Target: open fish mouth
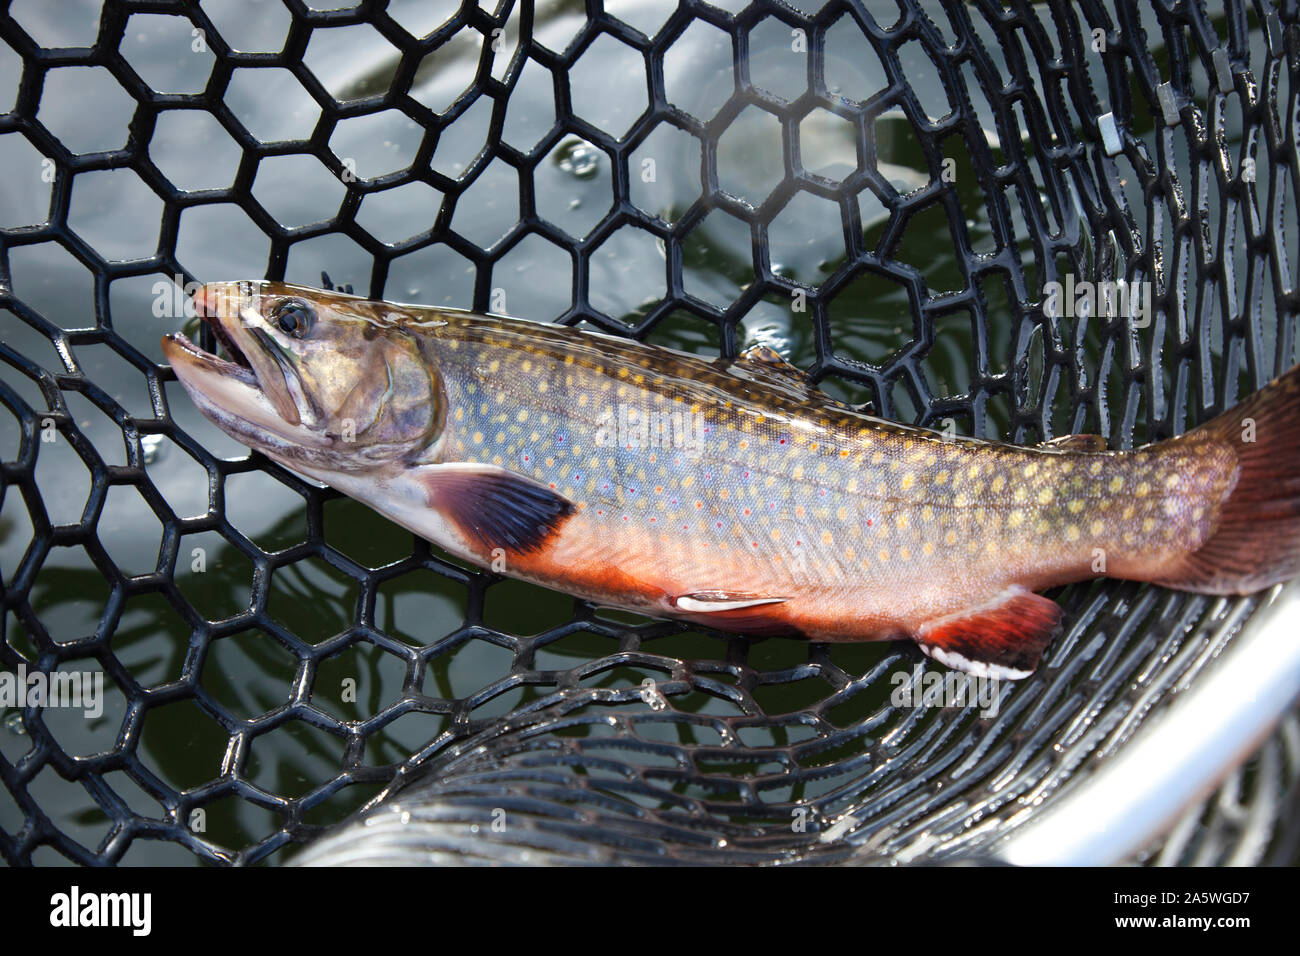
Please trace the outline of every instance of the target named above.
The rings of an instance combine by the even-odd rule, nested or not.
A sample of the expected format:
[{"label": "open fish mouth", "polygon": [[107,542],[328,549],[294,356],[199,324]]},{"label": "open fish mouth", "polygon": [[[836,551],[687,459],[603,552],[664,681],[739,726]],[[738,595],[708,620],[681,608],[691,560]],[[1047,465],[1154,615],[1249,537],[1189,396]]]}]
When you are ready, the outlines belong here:
[{"label": "open fish mouth", "polygon": [[219,348],[224,355],[204,350],[181,332],[169,334],[164,338],[190,360],[219,373],[229,375],[248,385],[258,387],[258,382],[250,361],[220,320],[218,309],[201,288],[193,297],[193,304],[201,320],[213,333]]},{"label": "open fish mouth", "polygon": [[[256,376],[246,358],[236,347],[226,342],[220,342],[234,360],[230,360],[203,349],[190,340],[184,333],[176,332],[164,336],[164,349],[171,365],[175,368],[178,363],[174,355],[182,356],[182,360],[190,363],[233,378],[251,387],[260,388]],[[172,351],[168,351],[169,345]]]},{"label": "open fish mouth", "polygon": [[192,296],[195,309],[203,322],[213,331],[218,352],[209,352],[178,331],[162,338],[163,353],[189,394],[227,421],[240,420],[244,426],[258,425],[285,434],[288,429],[300,440],[306,437],[299,406],[294,394],[303,391],[288,360],[264,327],[257,313],[243,314],[249,296],[244,284],[229,283],[202,287]]},{"label": "open fish mouth", "polygon": [[194,292],[193,304],[202,321],[212,329],[221,355],[202,349],[181,333],[173,333],[163,339],[163,350],[187,389],[198,387],[211,392],[217,379],[228,379],[227,390],[235,383],[258,391],[263,402],[288,426],[297,427],[303,423],[298,398],[305,398],[289,357],[264,326],[261,316],[245,307],[251,296],[247,283],[222,283],[203,287]]}]

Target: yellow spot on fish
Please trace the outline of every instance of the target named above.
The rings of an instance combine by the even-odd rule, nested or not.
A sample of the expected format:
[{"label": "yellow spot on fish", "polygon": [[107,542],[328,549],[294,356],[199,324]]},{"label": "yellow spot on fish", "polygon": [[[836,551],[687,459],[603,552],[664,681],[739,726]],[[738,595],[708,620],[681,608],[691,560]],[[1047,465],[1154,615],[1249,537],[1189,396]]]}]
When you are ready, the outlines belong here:
[{"label": "yellow spot on fish", "polygon": [[896,526],[900,531],[906,529],[908,525],[908,516],[906,512],[902,512],[897,515],[895,522]]},{"label": "yellow spot on fish", "polygon": [[1018,527],[1024,522],[1025,516],[1024,512],[1019,510],[1009,513],[1007,520],[1007,526],[1013,528]]},{"label": "yellow spot on fish", "polygon": [[1005,485],[1005,476],[999,474],[991,481],[989,490],[995,494],[1001,492]]},{"label": "yellow spot on fish", "polygon": [[1101,461],[1095,461],[1089,465],[1089,473],[1094,476],[1100,475],[1103,466]]},{"label": "yellow spot on fish", "polygon": [[1148,482],[1144,481],[1136,487],[1134,494],[1138,497],[1144,497],[1148,495],[1150,491],[1150,486]]},{"label": "yellow spot on fish", "polygon": [[1073,499],[1067,506],[1068,511],[1072,514],[1079,514],[1083,509],[1086,503],[1081,499]]},{"label": "yellow spot on fish", "polygon": [[1108,486],[1109,493],[1117,493],[1123,488],[1124,482],[1121,476],[1114,476]]},{"label": "yellow spot on fish", "polygon": [[1068,541],[1074,542],[1080,538],[1080,531],[1078,527],[1074,525],[1069,525],[1065,530],[1065,535]]},{"label": "yellow spot on fish", "polygon": [[913,485],[915,480],[915,476],[913,473],[904,474],[901,484],[902,490],[909,490]]},{"label": "yellow spot on fish", "polygon": [[1090,534],[1095,537],[1100,535],[1104,529],[1104,522],[1100,520],[1094,520],[1090,527]]},{"label": "yellow spot on fish", "polygon": [[923,554],[927,557],[933,555],[935,549],[931,541],[925,541],[922,547]]},{"label": "yellow spot on fish", "polygon": [[475,444],[481,444],[483,440],[483,435],[481,431],[477,431],[473,433],[472,439]]},{"label": "yellow spot on fish", "polygon": [[1052,501],[1053,495],[1053,490],[1049,487],[1041,489],[1036,498],[1037,502],[1041,505],[1047,505]]},{"label": "yellow spot on fish", "polygon": [[821,537],[823,544],[827,545],[831,545],[833,541],[833,537],[829,531],[823,531]]},{"label": "yellow spot on fish", "polygon": [[886,562],[889,560],[890,556],[888,551],[882,548],[878,553],[877,558],[882,562]]}]

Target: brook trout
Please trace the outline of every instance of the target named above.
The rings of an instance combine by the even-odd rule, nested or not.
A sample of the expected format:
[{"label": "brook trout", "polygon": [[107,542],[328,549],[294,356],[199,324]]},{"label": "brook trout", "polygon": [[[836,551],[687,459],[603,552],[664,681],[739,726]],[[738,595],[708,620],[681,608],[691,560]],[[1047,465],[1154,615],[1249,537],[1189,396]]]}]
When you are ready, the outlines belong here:
[{"label": "brook trout", "polygon": [[826,642],[910,638],[931,658],[973,674],[1016,680],[1031,673],[1061,620],[1061,608],[1037,590],[1104,575],[1219,595],[1252,592],[1295,575],[1300,564],[1300,366],[1236,408],[1180,437],[1128,451],[1107,451],[1100,436],[1070,436],[1034,448],[953,437],[877,419],[831,400],[769,349],[752,349],[733,361],[713,360],[574,328],[379,301],[269,281],[204,285],[194,302],[229,356],[210,354],[177,333],[163,338],[164,353],[198,409],[228,434],[291,469],[336,488],[463,560],[608,606],[751,634],[788,633]]}]

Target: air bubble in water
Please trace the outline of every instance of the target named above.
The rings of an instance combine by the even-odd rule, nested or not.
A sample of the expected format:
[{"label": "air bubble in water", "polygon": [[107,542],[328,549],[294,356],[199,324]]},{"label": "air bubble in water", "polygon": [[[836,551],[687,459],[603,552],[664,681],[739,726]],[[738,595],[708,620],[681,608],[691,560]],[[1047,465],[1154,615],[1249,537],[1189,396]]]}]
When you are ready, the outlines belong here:
[{"label": "air bubble in water", "polygon": [[14,711],[4,718],[3,725],[8,732],[17,736],[26,736],[26,729],[22,717],[21,711]]},{"label": "air bubble in water", "polygon": [[147,464],[152,464],[157,462],[163,454],[163,435],[146,435],[141,437],[140,441],[144,463]]},{"label": "air bubble in water", "polygon": [[600,151],[584,141],[577,140],[563,146],[558,154],[557,161],[560,169],[579,179],[590,179],[598,173],[600,159]]}]

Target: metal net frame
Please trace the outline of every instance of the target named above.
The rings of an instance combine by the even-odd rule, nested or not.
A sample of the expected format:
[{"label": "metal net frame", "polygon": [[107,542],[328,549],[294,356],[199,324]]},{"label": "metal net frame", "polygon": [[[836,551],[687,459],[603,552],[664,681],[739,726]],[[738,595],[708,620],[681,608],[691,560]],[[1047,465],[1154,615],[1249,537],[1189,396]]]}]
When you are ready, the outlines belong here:
[{"label": "metal net frame", "polygon": [[[505,0],[492,12],[467,2],[436,29],[416,37],[378,0],[335,11],[284,0],[291,19],[281,53],[238,53],[198,3],[125,0],[104,5],[92,46],[42,49],[7,9],[0,13],[0,39],[21,57],[21,82],[0,134],[24,137],[55,169],[46,223],[0,232],[0,318],[46,336],[58,361],[46,365],[0,341],[0,402],[17,421],[21,441],[0,460],[0,514],[27,513],[33,537],[21,561],[3,573],[0,664],[47,671],[92,659],[127,701],[113,745],[93,755],[65,751],[38,706],[21,713],[30,748],[0,771],[22,825],[0,830],[0,855],[17,865],[48,849],[82,864],[115,864],[137,840],[173,841],[209,863],[259,863],[344,817],[317,812],[351,787],[383,788],[373,818],[418,823],[419,835],[344,845],[356,857],[414,852],[422,859],[641,862],[929,861],[972,856],[1105,761],[1235,639],[1261,598],[1222,600],[1109,581],[1063,589],[1067,625],[1033,678],[999,688],[999,710],[892,706],[895,674],[920,681],[919,654],[903,646],[844,647],[705,634],[709,655],[675,656],[684,624],[626,622],[575,601],[571,620],[531,636],[500,632],[483,622],[495,578],[448,562],[417,539],[405,558],[369,568],[325,540],[324,505],[338,497],[255,455],[220,459],[173,422],[164,385],[173,378],[121,334],[138,316],[113,313],[110,288],[125,277],[190,275],[176,252],[181,215],[204,204],[235,203],[270,241],[266,277],[283,278],[292,245],[324,235],[345,234],[373,260],[367,294],[383,298],[395,258],[442,243],[474,266],[473,308],[491,308],[492,267],[529,236],[540,236],[571,256],[573,304],[553,319],[647,339],[668,318],[686,312],[725,357],[744,347],[743,318],[764,301],[807,302],[796,318],[816,343],[811,378],[873,403],[880,415],[1030,444],[1067,432],[1101,432],[1115,448],[1171,436],[1220,411],[1294,362],[1299,42],[1295,4],[1233,3],[1215,20],[1199,2],[900,2],[886,17],[857,3],[717,5],[685,0],[646,32],[588,0],[584,24],[559,51],[535,40],[533,5]],[[129,168],[162,203],[157,254],[125,262],[108,259],[67,224],[71,191],[79,174]],[[102,66],[134,102],[126,146],[106,152],[74,153],[37,119],[48,72],[67,66]],[[559,143],[576,134],[609,161],[613,205],[580,240],[538,215],[534,171]],[[149,154],[159,117],[168,110],[206,110],[238,145],[241,159],[231,187],[188,192],[172,184]],[[158,94],[119,51],[134,13],[169,14],[202,31],[215,61],[202,93]],[[250,632],[290,653],[295,667],[284,700],[253,718],[233,714],[200,680],[213,645]],[[569,79],[582,56],[603,36],[634,50],[645,70],[647,108],[617,137],[575,112]],[[288,69],[321,109],[306,140],[265,142],[246,129],[223,98],[236,68]],[[56,547],[83,548],[110,591],[96,628],[77,640],[54,640],[30,600],[44,561]],[[339,101],[303,62],[312,33],[367,23],[401,54],[388,89]],[[467,594],[463,627],[412,647],[375,624],[375,596],[382,585],[423,571],[457,582]],[[353,622],[335,634],[293,634],[267,606],[273,576],[308,558],[323,562],[356,587]],[[655,305],[627,316],[595,307],[590,264],[606,242],[628,228],[652,235],[663,247],[665,292]],[[287,229],[251,193],[260,160],[308,153],[348,186],[336,218]],[[190,631],[180,678],[148,687],[116,656],[115,633],[129,599],[158,594]],[[724,308],[688,291],[683,265],[694,230],[717,209],[749,225],[753,280]],[[700,145],[700,198],[670,222],[636,205],[636,151],[661,124],[685,132]],[[845,256],[815,285],[785,276],[769,252],[781,209],[804,193],[839,208]],[[780,125],[785,176],[758,205],[730,195],[719,182],[718,142],[738,114],[754,105]],[[838,345],[835,303],[865,277],[900,289],[915,318],[909,343],[872,363]],[[689,114],[666,94],[665,57],[699,23],[725,34],[732,50],[733,95],[709,118]],[[252,565],[247,609],[208,621],[175,577],[184,535],[216,532]],[[228,742],[208,780],[177,787],[140,750],[141,733],[177,702],[191,702]],[[361,719],[345,721],[313,701],[313,681],[326,660],[366,645],[404,668],[403,692]],[[230,477],[260,469],[304,499],[306,541],[266,551],[227,519],[225,492]],[[22,299],[10,262],[15,249],[54,242],[94,274],[94,316],[44,316]],[[329,145],[339,121],[397,109],[425,130],[412,163],[392,174],[357,179]],[[312,727],[337,744],[338,772],[290,796],[253,782],[247,770],[262,736],[292,725]],[[155,571],[128,576],[117,567],[96,531],[112,487],[134,488],[164,527]],[[1042,286],[1069,276],[1153,284],[1150,323],[1125,315],[1048,315]],[[455,204],[496,161],[517,171],[519,220],[487,248],[456,232]],[[752,81],[748,51],[751,30],[769,17],[806,38],[808,90],[789,101]],[[418,180],[445,197],[426,233],[382,243],[357,221],[364,196]],[[52,525],[34,471],[49,427],[83,460],[93,480],[80,522]],[[163,435],[204,467],[210,480],[206,515],[179,517],[146,468],[148,439]],[[426,57],[466,36],[481,47],[474,82],[441,113],[410,95]],[[48,770],[83,789],[108,822],[102,841],[85,846],[51,822],[29,785]],[[528,152],[502,142],[507,108],[529,61],[552,77],[556,120]],[[852,124],[859,164],[839,181],[807,171],[798,128],[812,109]],[[450,699],[425,686],[428,665],[482,642],[510,653],[498,681]],[[881,90],[855,99],[827,86],[825,48],[831,29],[848,29],[885,76]],[[930,176],[926,185],[900,193],[876,164],[876,123],[901,111]],[[231,798],[268,810],[274,822],[243,846],[223,846],[186,826],[194,811]],[[79,363],[78,350],[102,344],[133,366],[147,385],[153,414],[133,415]],[[431,168],[442,135],[481,100],[492,104],[485,145],[456,177]],[[443,716],[446,727],[410,756],[371,764],[366,740],[409,713]],[[969,387],[957,395],[936,390],[931,364],[940,328],[968,315]],[[944,223],[963,287],[934,292],[910,242],[935,214]],[[65,398],[75,392],[120,426],[126,464],[110,464],[82,431]],[[538,669],[538,652],[575,635],[595,635],[608,649],[566,670]],[[937,70],[949,104],[936,118],[904,71],[904,47]],[[969,204],[945,175],[955,156],[978,185],[992,243],[977,250]],[[1295,788],[1294,722],[1270,746],[1271,788]],[[1213,857],[1214,835],[1192,838],[1189,823],[1159,862]],[[530,691],[507,715],[481,716],[483,705],[521,687]],[[869,194],[889,212],[882,230],[864,224],[859,198]],[[806,703],[774,713],[768,691],[803,688]],[[125,777],[155,805],[145,813],[119,790]]]}]

